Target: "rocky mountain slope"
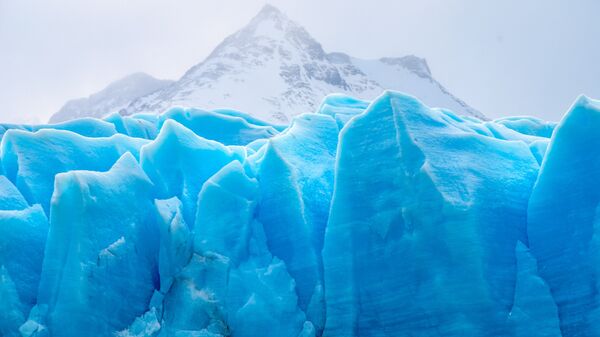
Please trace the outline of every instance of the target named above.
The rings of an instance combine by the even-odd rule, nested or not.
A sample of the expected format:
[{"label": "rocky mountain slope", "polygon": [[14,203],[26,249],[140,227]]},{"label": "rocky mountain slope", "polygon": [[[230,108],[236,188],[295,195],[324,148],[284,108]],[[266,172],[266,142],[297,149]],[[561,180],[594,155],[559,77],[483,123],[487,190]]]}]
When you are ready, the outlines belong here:
[{"label": "rocky mountain slope", "polygon": [[131,101],[139,97],[147,95],[165,87],[173,83],[173,81],[157,79],[145,73],[134,73],[110,84],[104,89],[97,93],[93,94],[86,98],[81,98],[68,101],[62,108],[51,117],[50,122],[56,123],[83,117],[101,117],[109,113],[119,111],[127,107]]},{"label": "rocky mountain slope", "polygon": [[[307,112],[315,112],[322,99],[330,93],[342,93],[371,101],[385,89],[393,89],[416,96],[431,106],[448,108],[459,114],[483,118],[483,115],[453,95],[434,79],[425,60],[411,55],[402,57],[371,60],[358,59],[343,53],[326,53],[322,47],[304,28],[293,21],[275,7],[267,5],[243,28],[223,41],[204,61],[192,67],[179,80],[146,95],[140,95],[120,110],[125,115],[143,112],[160,113],[173,106],[197,107],[207,109],[227,108],[241,110],[268,121],[282,123],[289,122],[293,116]],[[108,106],[101,101],[98,108],[85,106],[86,110],[73,111],[71,118],[86,115],[86,111],[97,111]],[[105,113],[115,112],[113,105]]]}]

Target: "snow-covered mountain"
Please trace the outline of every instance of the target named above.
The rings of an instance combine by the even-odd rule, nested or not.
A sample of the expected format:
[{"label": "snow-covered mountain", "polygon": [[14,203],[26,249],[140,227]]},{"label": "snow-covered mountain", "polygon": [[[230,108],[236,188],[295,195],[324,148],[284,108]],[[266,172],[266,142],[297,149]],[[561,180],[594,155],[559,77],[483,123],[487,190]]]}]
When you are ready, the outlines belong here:
[{"label": "snow-covered mountain", "polygon": [[62,108],[51,117],[50,122],[56,123],[81,117],[101,117],[106,114],[119,111],[127,107],[136,98],[147,95],[165,87],[173,83],[175,81],[167,80],[160,80],[144,73],[135,73],[114,82],[99,92],[91,95],[86,98],[81,98],[68,101]]},{"label": "snow-covered mountain", "polygon": [[[318,42],[303,28],[273,6],[267,5],[246,26],[226,39],[202,62],[192,67],[179,80],[149,94],[136,97],[120,113],[127,114],[142,112],[152,112],[159,113],[173,106],[187,106],[207,109],[228,108],[240,110],[272,122],[288,122],[297,114],[315,111],[324,97],[331,93],[343,93],[363,99],[371,100],[387,89],[402,91],[418,97],[428,105],[447,108],[459,114],[480,117],[484,116],[450,93],[434,79],[425,60],[412,55],[396,58],[383,58],[375,60],[358,59],[343,53],[326,53]],[[83,111],[73,111],[73,117],[85,115],[87,111],[99,111],[95,106]]]}]

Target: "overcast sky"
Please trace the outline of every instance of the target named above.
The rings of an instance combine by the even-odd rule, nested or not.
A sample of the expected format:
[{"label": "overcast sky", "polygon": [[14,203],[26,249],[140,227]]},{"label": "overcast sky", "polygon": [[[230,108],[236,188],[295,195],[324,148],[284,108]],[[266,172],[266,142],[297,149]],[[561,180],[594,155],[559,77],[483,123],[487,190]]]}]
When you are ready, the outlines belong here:
[{"label": "overcast sky", "polygon": [[[414,54],[427,59],[434,76],[454,94],[492,118],[509,115],[533,115],[557,121],[581,92],[600,99],[600,26],[597,22],[600,11],[600,1],[590,0],[270,0],[273,4],[302,25],[321,43],[326,51],[341,51],[363,59]],[[258,0],[0,0],[0,121],[44,122],[69,99],[88,95],[103,88],[110,82],[136,71],[143,71],[160,78],[177,79],[191,66],[203,60],[223,38],[245,25],[266,2]]]}]

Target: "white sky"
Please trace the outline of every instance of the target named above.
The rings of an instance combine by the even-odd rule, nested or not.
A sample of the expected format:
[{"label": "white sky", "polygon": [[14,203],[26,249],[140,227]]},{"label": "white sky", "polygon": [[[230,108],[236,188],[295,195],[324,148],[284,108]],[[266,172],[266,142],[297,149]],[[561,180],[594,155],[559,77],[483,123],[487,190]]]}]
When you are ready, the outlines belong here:
[{"label": "white sky", "polygon": [[[600,26],[597,22],[600,11],[600,1],[589,0],[272,0],[270,2],[306,28],[323,46],[326,51],[339,51],[363,58],[414,54],[427,59],[434,76],[454,94],[490,117],[527,114],[557,121],[580,93],[600,98]],[[115,80],[135,71],[143,71],[160,78],[177,79],[191,66],[203,60],[223,38],[245,25],[266,3],[262,0],[0,0],[0,121],[44,122],[69,99],[89,95]]]}]

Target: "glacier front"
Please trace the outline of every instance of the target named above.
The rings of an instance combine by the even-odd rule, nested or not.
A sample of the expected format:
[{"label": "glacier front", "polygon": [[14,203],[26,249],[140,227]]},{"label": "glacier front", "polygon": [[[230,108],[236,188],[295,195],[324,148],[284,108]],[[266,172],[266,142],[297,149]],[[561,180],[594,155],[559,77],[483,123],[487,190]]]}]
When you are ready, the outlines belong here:
[{"label": "glacier front", "polygon": [[439,108],[430,108],[414,97],[389,90],[370,103],[340,94],[327,96],[315,113],[298,115],[289,126],[274,125],[238,111],[173,108],[163,114],[111,115],[40,126],[0,125],[0,336],[49,337],[92,336],[180,337],[257,336],[289,337],[462,336],[600,336],[600,243],[598,175],[600,171],[600,102],[581,96],[558,125],[525,116],[483,121]]}]

